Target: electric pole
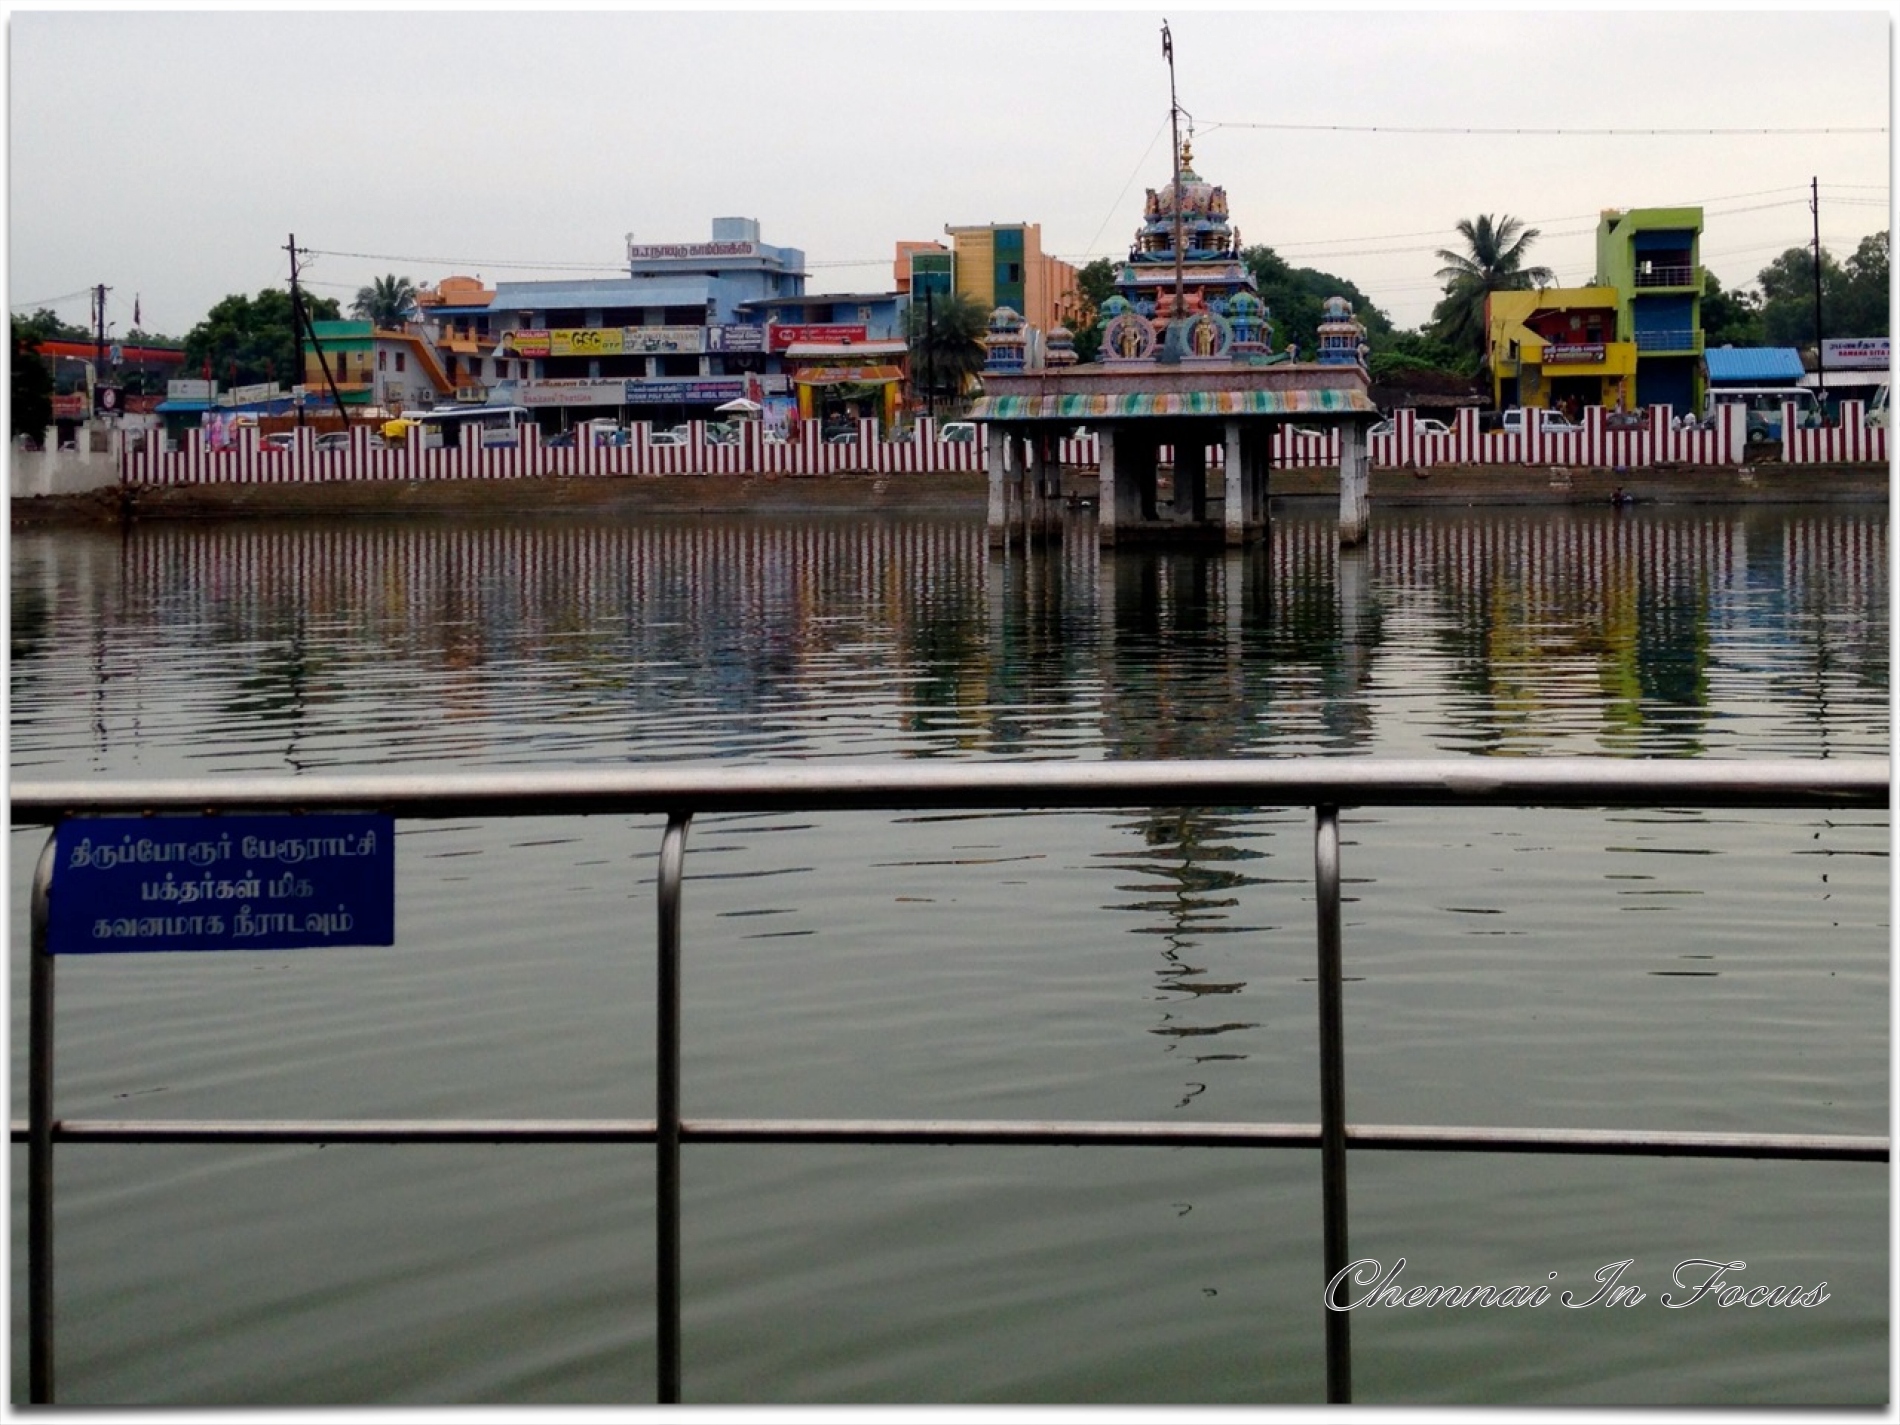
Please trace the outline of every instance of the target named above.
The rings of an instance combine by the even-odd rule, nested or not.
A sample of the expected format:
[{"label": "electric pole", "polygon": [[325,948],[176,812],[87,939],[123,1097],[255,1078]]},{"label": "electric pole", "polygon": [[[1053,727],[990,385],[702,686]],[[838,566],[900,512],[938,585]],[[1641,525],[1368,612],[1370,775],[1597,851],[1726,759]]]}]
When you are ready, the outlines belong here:
[{"label": "electric pole", "polygon": [[1162,30],[1163,53],[1169,69],[1170,87],[1170,117],[1173,165],[1172,178],[1175,273],[1173,310],[1167,333],[1166,348],[1178,353],[1184,345],[1183,304],[1184,227],[1182,209],[1181,158],[1179,131],[1179,107],[1176,91],[1171,32],[1164,18]]},{"label": "electric pole", "polygon": [[[285,248],[290,258],[290,287],[294,337],[299,339],[307,333],[326,385],[346,430],[349,426],[349,418],[303,302],[298,283],[298,258],[300,253],[292,233]],[[296,403],[297,425],[301,428],[305,423],[305,404]],[[301,371],[293,371],[293,376],[301,375]]]},{"label": "electric pole", "polygon": [[1813,215],[1813,272],[1815,307],[1816,370],[1818,402],[1824,411],[1826,403],[1825,365],[1823,340],[1822,297],[1822,251],[1819,233],[1818,210],[1818,175],[1811,179],[1811,211]]}]

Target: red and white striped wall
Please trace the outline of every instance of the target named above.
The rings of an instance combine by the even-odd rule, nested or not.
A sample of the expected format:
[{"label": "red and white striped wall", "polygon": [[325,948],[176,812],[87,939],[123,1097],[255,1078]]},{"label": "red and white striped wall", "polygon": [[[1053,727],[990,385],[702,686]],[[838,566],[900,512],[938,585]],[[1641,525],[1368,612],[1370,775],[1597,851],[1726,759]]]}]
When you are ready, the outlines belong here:
[{"label": "red and white striped wall", "polygon": [[[852,474],[891,476],[984,470],[987,450],[980,428],[977,441],[943,442],[931,421],[921,421],[909,440],[885,441],[873,420],[864,420],[852,442],[827,442],[813,423],[787,441],[768,440],[759,422],[743,423],[737,443],[709,441],[704,423],[692,423],[683,444],[656,443],[650,426],[635,425],[628,445],[550,446],[530,427],[514,447],[481,446],[477,430],[464,431],[458,447],[426,450],[416,445],[373,447],[368,429],[354,429],[348,450],[316,451],[313,430],[298,431],[292,449],[264,450],[249,431],[230,449],[208,450],[199,432],[191,432],[175,452],[148,446],[122,456],[122,479],[140,485],[319,483],[337,481],[626,477],[668,475],[800,477]],[[1462,411],[1448,433],[1423,433],[1412,411],[1399,411],[1389,434],[1368,437],[1370,461],[1379,467],[1421,469],[1439,465],[1552,466],[1633,470],[1660,465],[1712,466],[1741,464],[1746,453],[1740,410],[1713,430],[1673,429],[1665,411],[1652,411],[1638,429],[1610,429],[1604,411],[1592,408],[1579,431],[1544,431],[1534,411],[1527,432],[1481,432],[1476,411]],[[1861,403],[1845,402],[1839,426],[1796,430],[1785,407],[1783,459],[1792,464],[1885,463],[1888,458],[1887,430],[1866,427]],[[1272,432],[1271,458],[1274,468],[1336,468],[1340,433],[1334,428],[1282,426]],[[1058,446],[1064,467],[1091,467],[1099,460],[1095,436],[1063,437]],[[1209,469],[1221,468],[1225,450],[1218,444],[1208,447]]]}]

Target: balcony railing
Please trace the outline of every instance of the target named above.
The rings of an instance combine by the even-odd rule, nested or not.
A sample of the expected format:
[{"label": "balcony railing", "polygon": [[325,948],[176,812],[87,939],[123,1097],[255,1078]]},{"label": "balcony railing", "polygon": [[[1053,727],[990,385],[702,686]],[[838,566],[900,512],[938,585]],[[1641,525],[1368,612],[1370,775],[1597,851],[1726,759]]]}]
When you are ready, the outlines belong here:
[{"label": "balcony railing", "polygon": [[1635,334],[1635,342],[1639,353],[1655,354],[1669,352],[1699,353],[1703,348],[1703,334],[1698,330],[1690,328],[1680,329],[1638,330]]},{"label": "balcony railing", "polygon": [[[31,904],[28,1121],[12,1125],[12,1141],[27,1143],[29,1392],[32,1404],[54,1401],[54,1146],[59,1143],[374,1143],[652,1144],[656,1157],[657,1396],[664,1404],[681,1400],[681,1147],[694,1143],[966,1144],[1318,1149],[1322,1160],[1323,1259],[1315,1289],[1348,1267],[1347,1150],[1667,1156],[1887,1163],[1888,1137],[1349,1124],[1345,1107],[1340,808],[1444,806],[1603,808],[1886,808],[1890,770],[1883,760],[1676,762],[1571,758],[1419,761],[1315,758],[1286,760],[653,769],[542,774],[261,777],[133,783],[82,781],[12,784],[12,823],[48,826],[74,816],[373,810],[401,819],[658,814],[667,817],[658,863],[657,1092],[653,1119],[584,1121],[410,1120],[399,1121],[61,1120],[54,1109],[54,961],[47,942],[56,842],[49,836],[34,877]],[[1318,1124],[696,1119],[681,1116],[681,896],[687,833],[695,812],[1119,809],[1131,807],[1314,807],[1320,1111]],[[1328,1401],[1351,1401],[1349,1315],[1324,1310]]]},{"label": "balcony railing", "polygon": [[1699,288],[1701,284],[1698,278],[1699,269],[1691,264],[1670,264],[1638,268],[1634,276],[1634,286],[1641,289],[1660,288]]}]

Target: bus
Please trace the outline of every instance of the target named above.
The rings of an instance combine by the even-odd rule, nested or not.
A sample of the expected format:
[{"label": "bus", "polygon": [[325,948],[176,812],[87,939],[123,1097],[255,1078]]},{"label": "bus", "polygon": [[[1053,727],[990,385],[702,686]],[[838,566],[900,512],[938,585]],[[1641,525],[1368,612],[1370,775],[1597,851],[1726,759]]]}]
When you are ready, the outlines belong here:
[{"label": "bus", "polygon": [[1822,413],[1812,389],[1797,387],[1733,387],[1708,389],[1705,417],[1713,417],[1724,405],[1739,405],[1745,410],[1745,438],[1749,441],[1779,441],[1782,437],[1781,426],[1783,405],[1794,406],[1796,425],[1803,429],[1823,424]]},{"label": "bus", "polygon": [[479,431],[479,444],[483,447],[512,447],[520,444],[522,427],[533,424],[532,414],[526,407],[497,405],[453,406],[404,413],[401,420],[409,426],[422,449],[459,448],[462,429],[473,428]]}]

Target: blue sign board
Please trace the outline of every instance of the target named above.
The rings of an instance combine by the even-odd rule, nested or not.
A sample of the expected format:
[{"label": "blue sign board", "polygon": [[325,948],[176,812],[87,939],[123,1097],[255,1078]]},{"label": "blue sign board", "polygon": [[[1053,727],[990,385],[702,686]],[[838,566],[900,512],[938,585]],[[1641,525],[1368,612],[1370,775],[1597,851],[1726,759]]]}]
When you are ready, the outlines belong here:
[{"label": "blue sign board", "polygon": [[77,818],[58,827],[49,905],[48,950],[55,954],[222,950],[274,950],[328,946],[386,946],[394,944],[394,818],[376,813]]},{"label": "blue sign board", "polygon": [[658,378],[636,379],[625,380],[624,401],[628,404],[668,403],[715,403],[730,400],[744,395],[744,381],[739,378],[725,379]]}]

